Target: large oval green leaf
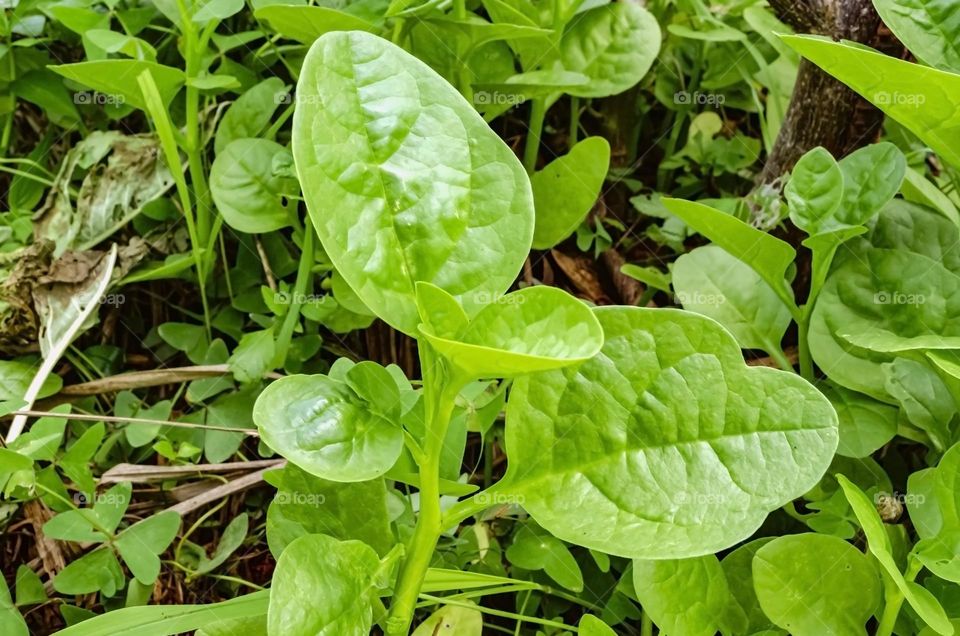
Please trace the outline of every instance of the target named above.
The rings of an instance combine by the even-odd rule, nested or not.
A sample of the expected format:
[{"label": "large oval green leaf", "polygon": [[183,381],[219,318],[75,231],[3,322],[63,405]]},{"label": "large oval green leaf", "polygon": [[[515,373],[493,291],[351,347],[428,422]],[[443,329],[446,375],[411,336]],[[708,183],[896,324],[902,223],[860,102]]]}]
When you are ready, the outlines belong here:
[{"label": "large oval green leaf", "polygon": [[779,537],[761,547],[753,558],[753,580],[759,601],[766,615],[778,625],[795,636],[819,636],[826,634],[841,636],[860,636],[865,633],[865,625],[879,605],[881,588],[878,572],[864,554],[842,539],[827,535],[807,533]]},{"label": "large oval green leaf", "polygon": [[326,535],[306,535],[292,542],[278,560],[272,581],[267,619],[268,636],[368,636],[373,622],[373,602],[378,584],[380,561],[373,549],[360,541],[340,541]]},{"label": "large oval green leaf", "polygon": [[658,23],[651,13],[638,4],[630,2],[620,2],[615,4],[600,6],[582,13],[571,21],[564,34],[560,46],[560,55],[563,67],[567,70],[582,73],[591,78],[586,86],[569,89],[570,94],[582,97],[603,97],[618,94],[634,86],[644,77],[656,58],[661,44],[661,31]]},{"label": "large oval green leaf", "polygon": [[514,384],[507,410],[506,441],[511,462],[500,489],[516,496],[540,524],[563,540],[618,555],[650,559],[682,558],[713,553],[746,538],[758,528],[768,513],[811,489],[826,471],[838,443],[837,416],[827,399],[797,375],[768,368],[747,368],[734,338],[711,319],[676,310],[616,307],[595,310],[606,337],[602,352],[578,368],[520,377]]},{"label": "large oval green leaf", "polygon": [[426,327],[420,327],[432,346],[456,368],[472,378],[506,378],[521,374],[560,368],[589,359],[599,351],[603,341],[603,332],[594,314],[586,304],[560,289],[537,285],[511,293],[484,308],[458,333],[450,337],[441,337]]},{"label": "large oval green leaf", "polygon": [[[321,478],[342,482],[354,482],[372,479],[386,473],[398,459],[403,447],[403,434],[397,419],[390,413],[358,395],[352,386],[324,375],[293,375],[276,380],[262,392],[254,405],[253,418],[265,443],[304,470]],[[396,384],[387,376],[382,385],[383,392],[397,392]]]},{"label": "large oval green leaf", "polygon": [[530,249],[534,222],[532,196],[528,178],[515,155],[453,87],[422,62],[381,38],[360,32],[336,32],[321,36],[308,52],[298,84],[293,130],[293,151],[308,210],[326,252],[351,288],[377,316],[407,334],[417,336],[416,281],[432,282],[458,299],[470,316],[505,292],[513,281]]}]

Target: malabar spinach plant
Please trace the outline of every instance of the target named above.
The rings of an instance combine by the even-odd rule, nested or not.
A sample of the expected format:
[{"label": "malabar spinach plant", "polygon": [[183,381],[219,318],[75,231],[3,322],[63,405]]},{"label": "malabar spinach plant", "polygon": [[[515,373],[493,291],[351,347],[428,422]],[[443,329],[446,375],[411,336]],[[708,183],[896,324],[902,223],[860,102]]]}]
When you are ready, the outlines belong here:
[{"label": "malabar spinach plant", "polygon": [[[415,394],[406,380],[373,363],[337,366],[327,375],[290,376],[271,383],[258,400],[254,415],[265,443],[314,476],[347,484],[382,478],[406,452],[418,465],[416,526],[410,538],[384,554],[361,542],[309,534],[290,543],[281,554],[271,591],[268,632],[365,634],[376,621],[391,635],[408,632],[439,536],[503,497],[518,501],[546,531],[564,540],[610,554],[641,559],[679,558],[711,554],[749,536],[771,511],[807,491],[823,475],[837,444],[836,416],[828,401],[796,374],[745,366],[736,341],[713,320],[685,312],[621,307],[593,309],[560,290],[534,286],[506,294],[527,253],[534,233],[533,197],[525,169],[456,90],[423,63],[384,40],[358,31],[320,36],[306,58],[297,89],[293,153],[310,216],[325,251],[358,297],[384,320],[418,341],[422,378]],[[443,507],[440,466],[452,411],[461,389],[475,379],[512,379],[507,408],[508,473],[491,489]]]}]

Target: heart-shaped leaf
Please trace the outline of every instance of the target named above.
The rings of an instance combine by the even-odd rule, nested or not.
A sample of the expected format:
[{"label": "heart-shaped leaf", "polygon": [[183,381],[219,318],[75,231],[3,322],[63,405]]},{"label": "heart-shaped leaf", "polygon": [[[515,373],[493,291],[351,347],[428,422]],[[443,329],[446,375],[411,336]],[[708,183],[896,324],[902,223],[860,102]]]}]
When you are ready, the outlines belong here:
[{"label": "heart-shaped leaf", "polygon": [[622,2],[594,8],[579,15],[568,26],[560,43],[560,59],[564,69],[585,74],[592,80],[587,86],[570,89],[570,94],[582,97],[604,97],[618,94],[634,86],[644,77],[656,58],[661,45],[661,31],[656,18],[640,5],[630,2]]},{"label": "heart-shaped leaf", "polygon": [[723,570],[715,555],[707,555],[698,558],[670,560],[634,560],[633,565],[633,581],[638,599],[662,633],[690,636],[714,636],[721,628],[725,613],[734,602]]},{"label": "heart-shaped leaf", "polygon": [[584,303],[558,288],[543,286],[535,286],[516,291],[500,298],[483,309],[454,337],[437,336],[428,328],[422,328],[423,334],[434,348],[469,378],[506,378],[521,374],[560,368],[588,360],[599,351],[603,341],[603,332],[591,309]]},{"label": "heart-shaped leaf", "polygon": [[856,635],[865,633],[865,625],[879,605],[881,588],[878,572],[862,552],[842,539],[827,535],[807,533],[779,537],[761,547],[753,558],[753,577],[756,593],[764,611],[776,624],[795,636],[819,636],[823,634]]},{"label": "heart-shaped leaf", "polygon": [[326,252],[347,283],[373,312],[399,330],[417,337],[416,281],[432,282],[458,299],[470,316],[509,288],[529,251],[533,229],[533,206],[529,180],[517,157],[452,86],[421,61],[381,38],[355,31],[326,34],[316,41],[307,55],[297,87],[298,104],[293,123],[293,151],[308,210]]},{"label": "heart-shaped leaf", "polygon": [[374,549],[359,541],[341,541],[321,534],[303,536],[289,544],[278,560],[270,591],[270,601],[267,618],[267,633],[271,636],[284,636],[290,634],[325,636],[368,636],[373,620],[373,602],[379,582],[380,561]]},{"label": "heart-shaped leaf", "polygon": [[827,399],[797,375],[772,369],[746,367],[734,337],[708,318],[676,310],[616,307],[595,309],[606,338],[601,353],[579,367],[525,376],[515,381],[507,409],[506,443],[510,453],[509,472],[497,487],[516,497],[541,525],[563,540],[622,556],[656,559],[693,557],[713,553],[746,538],[758,528],[768,513],[812,488],[827,469],[837,445],[837,416]]},{"label": "heart-shaped leaf", "polygon": [[[321,478],[342,482],[364,481],[380,476],[391,468],[403,449],[403,434],[398,421],[392,420],[388,412],[358,395],[347,383],[322,375],[295,375],[282,378],[269,385],[259,396],[253,409],[253,418],[265,443],[304,470]],[[395,392],[397,385],[390,380]],[[383,390],[390,390],[386,383]]]},{"label": "heart-shaped leaf", "polygon": [[298,194],[298,186],[295,179],[284,175],[277,169],[291,162],[289,151],[281,145],[266,139],[238,139],[228,144],[213,162],[210,174],[210,191],[218,210],[230,227],[248,233],[266,233],[285,227],[290,223],[291,213],[288,202]]},{"label": "heart-shaped leaf", "polygon": [[609,167],[610,151],[609,143],[603,137],[588,137],[575,145],[569,153],[554,160],[531,177],[536,213],[536,222],[532,247],[538,249],[549,249],[568,237],[586,217],[597,200]]},{"label": "heart-shaped leaf", "polygon": [[957,328],[960,311],[960,256],[952,247],[960,235],[952,222],[934,210],[896,199],[885,207],[868,235],[842,245],[811,316],[809,341],[814,361],[835,382],[847,388],[868,394],[882,401],[893,402],[886,388],[886,376],[881,366],[903,352],[933,348],[951,348],[960,342],[960,332]]}]

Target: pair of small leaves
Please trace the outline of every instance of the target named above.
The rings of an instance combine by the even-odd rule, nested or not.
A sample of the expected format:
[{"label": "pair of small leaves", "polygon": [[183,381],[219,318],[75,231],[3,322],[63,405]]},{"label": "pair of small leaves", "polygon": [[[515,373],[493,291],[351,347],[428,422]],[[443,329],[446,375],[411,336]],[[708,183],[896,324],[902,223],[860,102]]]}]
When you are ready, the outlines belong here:
[{"label": "pair of small leaves", "polygon": [[895,196],[905,176],[906,162],[902,153],[895,145],[885,142],[865,147],[837,162],[826,149],[819,147],[805,154],[797,163],[784,192],[790,207],[790,216],[795,225],[813,236],[844,230],[865,224]]},{"label": "pair of small leaves", "polygon": [[537,522],[560,539],[613,554],[639,558],[679,558],[714,553],[751,535],[771,511],[812,488],[827,469],[837,445],[837,416],[827,400],[805,381],[791,373],[745,366],[736,342],[721,326],[706,318],[670,309],[603,308],[594,310],[606,336],[602,351],[581,366],[524,376],[515,381],[507,409],[506,444],[510,451],[509,471],[496,490],[516,496]]},{"label": "pair of small leaves", "polygon": [[888,374],[882,365],[914,351],[955,347],[960,340],[955,324],[960,311],[960,259],[951,248],[959,236],[957,226],[937,211],[895,199],[884,208],[868,234],[847,244],[840,249],[811,315],[809,340],[812,354],[819,367],[838,384],[891,403],[900,401],[888,391]]},{"label": "pair of small leaves", "polygon": [[720,561],[713,555],[687,559],[659,561],[633,561],[633,580],[638,599],[663,633],[710,636],[718,632],[735,635],[752,634],[771,629],[775,625],[797,636],[818,636],[822,634],[839,634],[855,636],[865,633],[865,625],[879,605],[881,585],[877,571],[863,553],[840,538],[819,534],[798,534],[754,541],[741,547]]},{"label": "pair of small leaves", "polygon": [[499,298],[485,307],[470,320],[454,298],[438,287],[418,282],[418,304],[424,324],[420,328],[422,336],[465,378],[508,378],[522,374],[559,368],[587,360],[599,351],[603,341],[603,332],[592,311],[582,302],[557,288],[542,286],[528,287]]},{"label": "pair of small leaves", "polygon": [[287,376],[272,383],[259,396],[253,410],[253,418],[265,443],[304,470],[321,478],[339,482],[365,481],[382,475],[395,464],[403,448],[403,432],[400,423],[402,401],[398,382],[387,370],[373,362],[362,362],[353,366],[340,376],[328,375],[301,375]]}]

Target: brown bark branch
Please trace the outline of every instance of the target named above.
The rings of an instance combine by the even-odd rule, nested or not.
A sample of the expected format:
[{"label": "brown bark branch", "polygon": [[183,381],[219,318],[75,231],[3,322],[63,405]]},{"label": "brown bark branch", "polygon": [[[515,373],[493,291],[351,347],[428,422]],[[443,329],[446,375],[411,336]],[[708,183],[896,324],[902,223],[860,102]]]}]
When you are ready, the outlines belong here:
[{"label": "brown bark branch", "polygon": [[[759,185],[771,183],[791,169],[802,155],[816,146],[823,146],[838,158],[870,142],[882,119],[881,114],[852,91],[804,59],[800,65],[794,91],[782,127],[758,180]],[[881,21],[870,0],[771,0],[770,4],[779,18],[801,33],[812,33],[869,44],[875,40]]]}]

